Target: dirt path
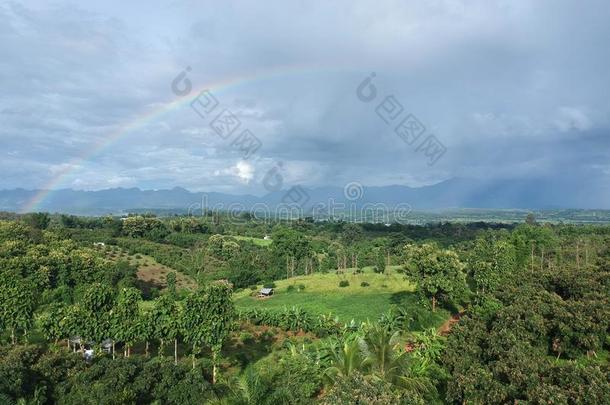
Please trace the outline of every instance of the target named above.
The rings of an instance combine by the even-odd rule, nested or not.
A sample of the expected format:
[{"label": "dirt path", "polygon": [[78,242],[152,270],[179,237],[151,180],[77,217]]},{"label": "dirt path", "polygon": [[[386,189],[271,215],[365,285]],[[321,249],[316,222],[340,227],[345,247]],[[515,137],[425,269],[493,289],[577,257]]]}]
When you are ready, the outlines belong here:
[{"label": "dirt path", "polygon": [[450,331],[454,324],[456,324],[464,314],[464,311],[458,312],[460,313],[455,314],[449,319],[439,327],[438,332],[441,335],[446,336]]}]

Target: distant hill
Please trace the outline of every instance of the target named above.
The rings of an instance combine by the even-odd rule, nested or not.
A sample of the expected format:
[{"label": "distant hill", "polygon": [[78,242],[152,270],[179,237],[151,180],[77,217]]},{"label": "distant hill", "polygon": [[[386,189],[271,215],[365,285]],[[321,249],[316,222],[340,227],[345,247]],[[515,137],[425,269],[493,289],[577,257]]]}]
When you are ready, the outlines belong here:
[{"label": "distant hill", "polygon": [[[397,205],[410,206],[413,210],[420,211],[459,208],[506,209],[605,209],[610,208],[610,192],[607,185],[602,186],[580,182],[542,180],[509,180],[488,182],[477,180],[455,178],[433,185],[416,188],[401,186],[365,187],[354,190],[355,194],[346,196],[343,187],[303,188],[304,194],[287,194],[286,190],[274,192],[261,197],[250,195],[235,195],[213,192],[192,192],[178,187],[168,190],[143,190],[136,188],[117,188],[95,191],[85,191],[69,189],[56,190],[48,195],[34,210],[85,215],[116,214],[137,210],[165,210],[175,212],[200,211],[202,206],[209,209],[249,210],[264,207],[275,209],[283,203],[296,201],[304,204],[306,210],[311,211],[314,207],[329,206],[360,207],[373,204],[384,204],[390,208]],[[0,211],[23,211],[40,190],[36,190],[13,189],[0,191]]]}]

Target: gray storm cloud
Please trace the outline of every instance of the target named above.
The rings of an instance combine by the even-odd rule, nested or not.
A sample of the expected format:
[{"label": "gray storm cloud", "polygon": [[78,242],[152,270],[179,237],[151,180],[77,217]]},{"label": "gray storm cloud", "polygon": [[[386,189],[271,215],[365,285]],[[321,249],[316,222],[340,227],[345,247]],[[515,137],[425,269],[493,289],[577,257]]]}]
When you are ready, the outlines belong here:
[{"label": "gray storm cloud", "polygon": [[[287,182],[309,186],[340,185],[353,180],[370,185],[404,184],[412,186],[430,184],[457,176],[491,180],[540,176],[562,179],[567,172],[603,183],[610,180],[609,102],[603,90],[610,88],[608,40],[610,8],[604,1],[454,1],[424,2],[408,1],[344,2],[163,2],[159,3],[110,1],[99,4],[28,2],[0,2],[0,171],[0,188],[39,188],[66,172],[54,186],[87,189],[118,187],[170,188],[178,185],[194,190],[263,193],[260,181],[271,166],[282,163]],[[171,81],[187,66],[192,67],[189,78],[196,89],[210,84],[213,94],[263,142],[257,156],[245,161],[226,140],[219,137],[185,103],[147,120],[141,119],[178,98],[170,90]],[[365,104],[356,97],[356,86],[373,71],[380,100],[390,94],[444,144],[448,152],[432,167],[424,156],[402,141],[376,113],[377,102]],[[116,132],[122,135],[96,154],[89,153]]]}]

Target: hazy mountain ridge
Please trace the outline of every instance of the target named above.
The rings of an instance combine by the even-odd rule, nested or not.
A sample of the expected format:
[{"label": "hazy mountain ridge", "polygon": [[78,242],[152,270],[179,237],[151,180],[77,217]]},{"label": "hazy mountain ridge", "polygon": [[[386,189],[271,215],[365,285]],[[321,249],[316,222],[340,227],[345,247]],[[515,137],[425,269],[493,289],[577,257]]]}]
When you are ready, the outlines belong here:
[{"label": "hazy mountain ridge", "polygon": [[[408,204],[416,211],[455,208],[476,208],[557,209],[562,208],[603,209],[610,208],[607,188],[592,184],[538,180],[511,180],[488,182],[478,180],[454,178],[437,184],[415,188],[404,186],[385,186],[363,187],[359,191],[357,199],[347,199],[343,187],[304,188],[306,195],[303,200],[306,206],[331,203],[361,206],[365,204],[384,204],[391,208],[399,204]],[[285,189],[260,197],[249,195],[237,195],[215,192],[192,192],[180,187],[167,190],[142,190],[138,188],[117,188],[94,191],[63,189],[52,192],[37,205],[33,210],[80,214],[92,214],[119,213],[134,209],[158,209],[179,210],[200,209],[201,205],[211,208],[226,209],[230,206],[250,209],[256,204],[265,204],[270,207],[276,207],[283,202],[290,202]],[[0,210],[11,211],[22,211],[40,190],[13,189],[0,191]]]}]

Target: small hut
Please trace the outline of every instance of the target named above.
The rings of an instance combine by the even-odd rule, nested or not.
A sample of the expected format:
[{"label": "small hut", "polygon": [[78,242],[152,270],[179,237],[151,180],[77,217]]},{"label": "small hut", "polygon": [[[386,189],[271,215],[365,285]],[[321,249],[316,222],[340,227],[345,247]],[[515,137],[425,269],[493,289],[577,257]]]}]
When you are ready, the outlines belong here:
[{"label": "small hut", "polygon": [[258,297],[261,298],[267,298],[272,296],[274,292],[273,288],[262,288],[259,292]]}]

